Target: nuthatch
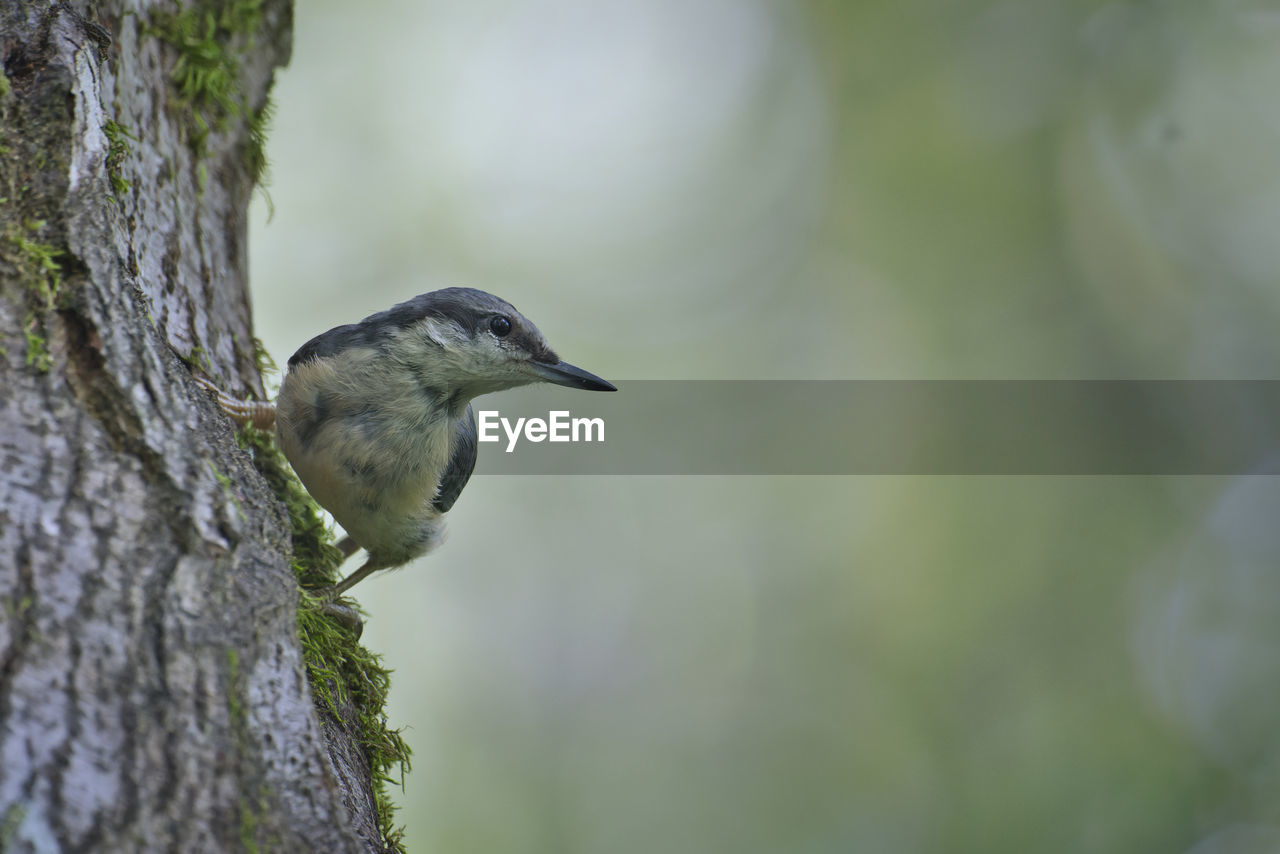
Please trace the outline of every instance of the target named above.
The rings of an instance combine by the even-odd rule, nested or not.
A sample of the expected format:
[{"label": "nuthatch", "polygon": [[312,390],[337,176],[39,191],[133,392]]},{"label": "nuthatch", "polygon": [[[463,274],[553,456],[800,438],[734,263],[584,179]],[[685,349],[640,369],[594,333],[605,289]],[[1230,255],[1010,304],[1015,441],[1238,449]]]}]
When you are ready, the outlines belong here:
[{"label": "nuthatch", "polygon": [[[477,427],[470,401],[479,395],[540,381],[592,391],[615,391],[614,385],[557,357],[536,327],[508,303],[488,293],[470,288],[450,288],[423,294],[356,323],[331,329],[304,344],[290,359],[275,407],[277,435],[283,452],[312,496],[333,515],[351,540],[347,554],[362,546],[369,553],[365,564],[322,594],[332,600],[376,570],[398,567],[430,551],[443,540],[444,518],[471,477],[477,454]],[[236,419],[263,425],[269,415],[263,404],[238,403],[220,395],[222,406]]]}]

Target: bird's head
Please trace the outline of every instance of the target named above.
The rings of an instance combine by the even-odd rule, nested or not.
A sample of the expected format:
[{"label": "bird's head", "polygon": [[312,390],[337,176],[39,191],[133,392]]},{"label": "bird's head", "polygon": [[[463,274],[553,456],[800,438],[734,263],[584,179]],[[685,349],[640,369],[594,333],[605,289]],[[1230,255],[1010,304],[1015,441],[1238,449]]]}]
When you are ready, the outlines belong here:
[{"label": "bird's head", "polygon": [[592,391],[615,391],[614,385],[559,358],[536,327],[509,303],[484,291],[468,288],[450,288],[426,293],[358,323],[378,339],[378,349],[415,373],[421,384],[445,390],[456,400],[469,400],[479,395],[540,381]]}]

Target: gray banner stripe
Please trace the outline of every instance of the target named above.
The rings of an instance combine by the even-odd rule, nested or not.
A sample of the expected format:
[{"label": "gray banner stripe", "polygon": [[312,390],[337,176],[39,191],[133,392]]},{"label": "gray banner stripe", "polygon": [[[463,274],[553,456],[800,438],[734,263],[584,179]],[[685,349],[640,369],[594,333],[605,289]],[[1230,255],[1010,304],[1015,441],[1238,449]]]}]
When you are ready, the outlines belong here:
[{"label": "gray banner stripe", "polygon": [[566,436],[571,418],[604,419],[604,442],[531,442],[522,434],[510,453],[508,435],[496,423],[491,431],[500,441],[481,443],[477,474],[740,474],[759,475],[874,474],[907,475],[961,474],[980,475],[1227,475],[1280,473],[1280,381],[625,381],[615,394],[594,394],[538,385],[477,399],[476,411],[495,411],[513,426],[518,418],[549,419],[549,412],[562,411]]}]

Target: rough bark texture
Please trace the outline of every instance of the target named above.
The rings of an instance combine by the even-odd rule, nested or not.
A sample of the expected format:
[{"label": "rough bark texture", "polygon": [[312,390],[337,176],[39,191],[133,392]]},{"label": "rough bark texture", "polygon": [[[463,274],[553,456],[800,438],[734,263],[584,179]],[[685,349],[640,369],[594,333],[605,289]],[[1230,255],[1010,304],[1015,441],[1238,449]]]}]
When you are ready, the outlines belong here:
[{"label": "rough bark texture", "polygon": [[[296,634],[297,585],[290,564],[289,519],[235,440],[229,423],[191,381],[193,365],[228,390],[259,391],[246,281],[245,214],[255,175],[251,119],[265,104],[273,69],[288,60],[290,0],[211,3],[184,19],[175,3],[113,2],[100,5],[0,1],[0,361],[0,851],[382,851],[367,774],[348,733],[314,705]],[[211,34],[234,59],[230,100],[182,86],[182,21],[196,21],[195,39]],[[136,137],[113,150],[110,120]],[[219,22],[205,12],[233,7],[247,17]]]}]

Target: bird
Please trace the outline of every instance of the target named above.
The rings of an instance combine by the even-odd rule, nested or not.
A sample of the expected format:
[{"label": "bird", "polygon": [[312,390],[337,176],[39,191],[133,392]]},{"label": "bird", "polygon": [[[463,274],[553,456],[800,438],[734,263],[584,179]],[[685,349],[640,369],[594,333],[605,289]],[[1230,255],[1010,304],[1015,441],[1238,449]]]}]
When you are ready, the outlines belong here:
[{"label": "bird", "polygon": [[347,557],[363,546],[367,560],[337,584],[314,593],[331,602],[374,572],[400,567],[434,549],[444,539],[445,519],[471,477],[477,458],[477,427],[471,400],[481,395],[540,381],[589,391],[617,391],[612,383],[560,359],[537,328],[507,301],[476,288],[452,287],[421,294],[353,324],[335,327],[307,341],[289,360],[274,407],[264,402],[231,400],[209,381],[197,379],[217,394],[222,408],[237,421],[265,428],[273,418],[279,447],[308,491],[347,533],[341,545]]}]

